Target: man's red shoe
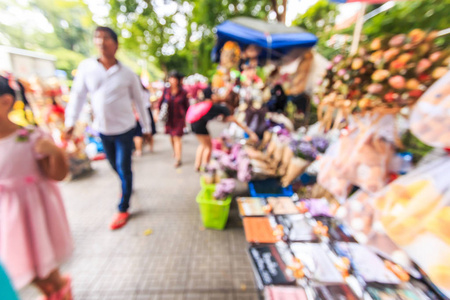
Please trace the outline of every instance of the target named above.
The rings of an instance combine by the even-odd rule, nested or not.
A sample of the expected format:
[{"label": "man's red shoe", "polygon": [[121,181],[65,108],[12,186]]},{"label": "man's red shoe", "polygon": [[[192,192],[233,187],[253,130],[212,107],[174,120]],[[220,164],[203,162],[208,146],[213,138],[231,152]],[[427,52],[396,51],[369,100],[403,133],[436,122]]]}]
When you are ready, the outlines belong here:
[{"label": "man's red shoe", "polygon": [[127,222],[129,218],[130,214],[127,212],[121,212],[117,214],[116,214],[114,218],[112,223],[110,224],[110,228],[111,230],[115,230],[120,228],[124,226]]}]

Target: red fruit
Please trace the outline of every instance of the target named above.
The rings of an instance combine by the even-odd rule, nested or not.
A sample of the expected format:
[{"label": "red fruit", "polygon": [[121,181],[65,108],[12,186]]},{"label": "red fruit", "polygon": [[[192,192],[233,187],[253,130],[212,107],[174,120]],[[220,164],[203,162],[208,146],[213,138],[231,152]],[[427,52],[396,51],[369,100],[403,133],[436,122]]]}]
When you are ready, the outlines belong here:
[{"label": "red fruit", "polygon": [[406,86],[405,85],[406,82],[404,77],[399,75],[397,75],[392,77],[391,77],[388,82],[389,82],[389,85],[393,87],[395,89],[402,89]]},{"label": "red fruit", "polygon": [[422,73],[427,70],[427,69],[431,67],[432,63],[431,64],[430,60],[424,58],[420,60],[416,68],[416,73],[418,74]]},{"label": "red fruit", "polygon": [[413,90],[409,92],[409,96],[415,98],[419,98],[423,93],[423,91],[422,90],[416,89],[417,90]]},{"label": "red fruit", "polygon": [[383,55],[384,59],[387,61],[389,61],[396,57],[400,52],[400,50],[396,48],[393,48],[386,50]]},{"label": "red fruit", "polygon": [[441,51],[437,51],[437,52],[432,53],[429,58],[432,62],[436,62],[437,61],[441,58],[442,54],[442,52]]},{"label": "red fruit", "polygon": [[423,73],[419,75],[418,78],[420,82],[426,82],[430,80],[431,80],[431,76],[427,74]]},{"label": "red fruit", "polygon": [[383,89],[383,85],[382,84],[374,83],[368,86],[368,92],[372,94],[377,94],[381,93]]},{"label": "red fruit", "polygon": [[404,43],[406,39],[406,35],[402,34],[400,34],[391,38],[389,42],[389,46],[394,47],[398,47],[404,44]]},{"label": "red fruit", "polygon": [[405,44],[403,47],[404,50],[408,51],[414,48],[415,47],[411,44]]},{"label": "red fruit", "polygon": [[399,70],[404,68],[406,64],[406,63],[400,60],[401,59],[397,59],[393,61],[392,61],[390,65],[390,69],[392,69]]},{"label": "red fruit", "polygon": [[391,92],[387,93],[384,97],[384,100],[385,98],[386,102],[390,102],[389,103],[394,101],[398,98],[398,94],[397,94],[393,92]]}]

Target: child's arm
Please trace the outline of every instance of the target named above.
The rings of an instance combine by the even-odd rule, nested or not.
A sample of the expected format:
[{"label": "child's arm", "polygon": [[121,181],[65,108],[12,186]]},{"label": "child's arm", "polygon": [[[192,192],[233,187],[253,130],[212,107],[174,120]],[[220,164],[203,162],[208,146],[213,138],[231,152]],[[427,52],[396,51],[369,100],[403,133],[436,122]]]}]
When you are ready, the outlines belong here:
[{"label": "child's arm", "polygon": [[59,181],[63,180],[66,176],[69,170],[67,161],[66,156],[64,151],[56,146],[52,141],[45,139],[41,139],[36,142],[35,148],[36,153],[46,156],[46,157],[38,161],[39,166],[43,174],[47,177],[51,179]]}]

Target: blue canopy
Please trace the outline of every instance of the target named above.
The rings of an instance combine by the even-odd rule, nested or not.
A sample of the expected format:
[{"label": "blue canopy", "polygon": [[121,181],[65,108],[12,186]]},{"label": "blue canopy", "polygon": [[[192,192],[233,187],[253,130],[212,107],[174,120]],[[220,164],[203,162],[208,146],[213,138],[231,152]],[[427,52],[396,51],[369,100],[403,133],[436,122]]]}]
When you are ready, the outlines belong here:
[{"label": "blue canopy", "polygon": [[216,27],[218,40],[211,54],[213,61],[218,61],[220,56],[220,50],[227,41],[236,41],[242,49],[251,44],[255,44],[263,49],[261,56],[266,57],[270,55],[272,59],[277,59],[286,54],[291,50],[295,48],[306,48],[313,47],[317,42],[316,36],[298,27],[286,27],[284,24],[278,23],[271,24],[260,20],[247,17],[239,17],[224,22]]}]

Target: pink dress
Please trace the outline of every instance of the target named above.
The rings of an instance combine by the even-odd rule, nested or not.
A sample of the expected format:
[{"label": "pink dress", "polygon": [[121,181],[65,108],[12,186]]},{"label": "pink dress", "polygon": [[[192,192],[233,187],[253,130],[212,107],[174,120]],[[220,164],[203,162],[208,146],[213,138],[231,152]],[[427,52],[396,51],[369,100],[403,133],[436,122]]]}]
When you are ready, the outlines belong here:
[{"label": "pink dress", "polygon": [[44,278],[70,256],[73,248],[73,244],[68,223],[59,189],[55,182],[42,176],[36,160],[42,159],[34,150],[34,145],[38,139],[44,136],[43,132],[38,129],[31,130],[21,129],[9,136],[0,140],[0,259],[8,272],[16,288],[19,289],[30,283],[35,277]]}]

